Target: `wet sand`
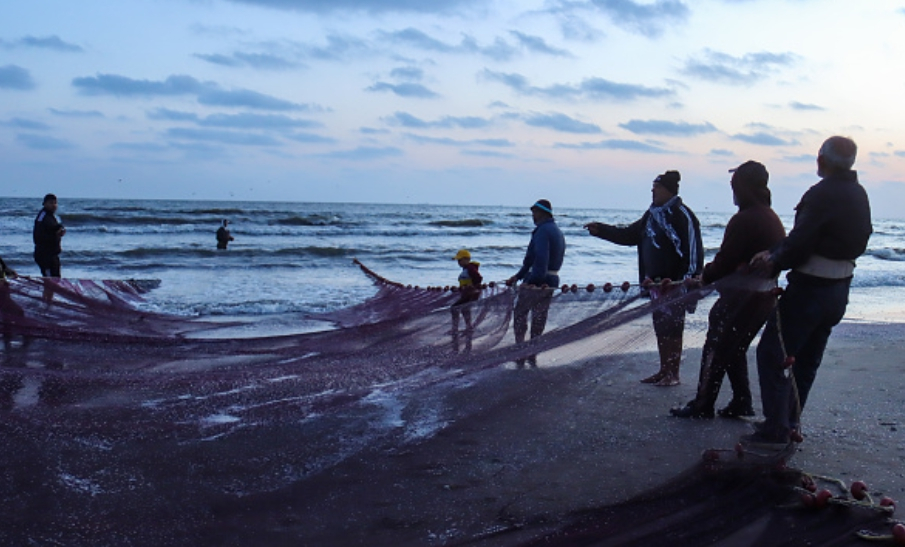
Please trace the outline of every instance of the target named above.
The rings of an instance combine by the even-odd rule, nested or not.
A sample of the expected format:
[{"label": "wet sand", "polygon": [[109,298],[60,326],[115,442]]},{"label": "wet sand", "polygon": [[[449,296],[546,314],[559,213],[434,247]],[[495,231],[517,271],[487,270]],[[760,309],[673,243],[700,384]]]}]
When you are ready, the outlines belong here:
[{"label": "wet sand", "polygon": [[[416,393],[399,408],[399,423],[433,423],[434,432],[391,426],[376,435],[368,426],[372,409],[352,405],[313,423],[289,415],[201,442],[187,442],[178,429],[130,433],[128,416],[115,426],[116,435],[67,437],[50,426],[36,431],[7,412],[0,426],[3,476],[0,488],[0,544],[126,545],[517,545],[559,527],[570,515],[625,500],[668,481],[698,463],[704,448],[730,448],[751,426],[740,420],[684,420],[668,417],[668,409],[693,397],[700,350],[688,349],[682,366],[683,385],[662,389],[637,382],[654,368],[654,356],[644,353],[592,359],[567,366],[548,366],[552,356],[541,354],[538,369],[499,368],[463,379],[457,387],[435,386]],[[905,500],[905,409],[901,394],[905,355],[905,325],[846,323],[835,330],[802,420],[805,439],[790,464],[807,472],[867,482],[872,492]],[[757,391],[753,359],[749,357],[755,398]],[[725,385],[718,406],[726,403],[729,389]]]}]

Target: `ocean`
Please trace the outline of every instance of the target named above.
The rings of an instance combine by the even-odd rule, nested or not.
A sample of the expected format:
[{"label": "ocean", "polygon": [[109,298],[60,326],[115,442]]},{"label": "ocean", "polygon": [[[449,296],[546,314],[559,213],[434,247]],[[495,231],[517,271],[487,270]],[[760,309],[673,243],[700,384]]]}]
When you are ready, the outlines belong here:
[{"label": "ocean", "polygon": [[[98,279],[160,279],[160,287],[147,295],[150,304],[164,312],[193,316],[228,316],[330,311],[359,303],[376,292],[372,284],[352,263],[354,257],[385,277],[406,284],[425,286],[455,285],[459,270],[452,257],[460,247],[469,249],[487,281],[503,281],[518,270],[533,227],[528,207],[266,202],[238,202],[77,199],[62,198],[58,213],[67,229],[61,257],[63,277]],[[859,259],[847,319],[870,321],[905,321],[905,221],[874,219],[874,231],[867,253]],[[591,220],[619,224],[634,221],[644,212],[587,208],[556,208],[556,218],[567,239],[566,259],[560,277],[567,284],[637,281],[635,250],[588,236],[582,226]],[[22,275],[39,275],[32,257],[31,229],[41,199],[0,198],[0,256]],[[702,226],[702,234],[708,261],[718,248],[731,212],[696,211]],[[222,219],[229,219],[234,240],[225,251],[216,249],[215,233]],[[778,211],[788,230],[792,224],[792,214]]]}]

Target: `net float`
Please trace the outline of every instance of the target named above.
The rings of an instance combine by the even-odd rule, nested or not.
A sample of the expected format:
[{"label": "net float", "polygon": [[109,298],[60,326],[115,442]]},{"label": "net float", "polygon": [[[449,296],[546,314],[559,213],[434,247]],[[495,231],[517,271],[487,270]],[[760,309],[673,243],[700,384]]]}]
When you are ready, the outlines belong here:
[{"label": "net float", "polygon": [[795,362],[795,357],[793,356],[788,356],[784,359],[783,364],[784,368],[790,368],[794,366]]},{"label": "net float", "polygon": [[624,281],[621,286],[621,290],[624,292],[627,292],[631,286],[631,285],[628,281]]},{"label": "net float", "polygon": [[564,293],[568,292],[569,288],[570,287],[566,284],[563,284],[561,288],[561,291]]},{"label": "net float", "polygon": [[901,523],[896,523],[892,529],[892,535],[897,545],[905,545],[905,526]]},{"label": "net float", "polygon": [[571,284],[571,290],[573,293],[577,292],[578,288],[577,284],[573,284],[572,286]]},{"label": "net float", "polygon": [[587,292],[592,293],[593,293],[596,287],[595,286],[593,283],[589,283],[586,288]]},{"label": "net float", "polygon": [[603,288],[604,292],[608,293],[612,291],[613,289],[613,285],[610,283],[608,282],[604,284]]},{"label": "net float", "polygon": [[885,496],[880,499],[879,505],[882,507],[887,507],[894,511],[896,504],[895,500],[887,496]]},{"label": "net float", "polygon": [[867,495],[868,489],[866,485],[863,481],[856,481],[851,484],[850,489],[853,498],[857,500],[863,500]]},{"label": "net float", "polygon": [[781,287],[775,287],[771,289],[771,294],[774,296],[781,296],[784,291],[785,290]]},{"label": "net float", "polygon": [[833,496],[831,492],[827,489],[823,489],[818,492],[814,497],[815,507],[820,508],[826,507],[829,501]]}]

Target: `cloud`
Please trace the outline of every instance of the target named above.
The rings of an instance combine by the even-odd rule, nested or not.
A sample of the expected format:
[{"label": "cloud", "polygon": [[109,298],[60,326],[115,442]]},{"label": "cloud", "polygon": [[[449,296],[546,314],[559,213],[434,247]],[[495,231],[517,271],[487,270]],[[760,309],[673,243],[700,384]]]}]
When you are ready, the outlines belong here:
[{"label": "cloud", "polygon": [[3,122],[0,122],[0,126],[13,127],[13,128],[29,130],[37,130],[39,131],[48,130],[51,128],[46,124],[41,122],[15,117]]},{"label": "cloud", "polygon": [[674,122],[663,120],[639,120],[635,119],[618,126],[637,134],[649,134],[670,136],[677,137],[685,137],[714,132],[716,128],[708,122],[700,124],[692,124],[685,122]]},{"label": "cloud", "polygon": [[426,121],[404,112],[397,112],[385,120],[392,125],[398,125],[404,127],[421,129],[432,128],[453,128],[455,127],[467,129],[483,128],[490,126],[490,121],[484,118],[478,117],[458,117],[446,116],[437,120],[431,121]]},{"label": "cloud", "polygon": [[177,121],[189,121],[196,122],[200,119],[197,114],[188,112],[176,111],[164,108],[158,108],[147,113],[147,117],[154,120]]},{"label": "cloud", "polygon": [[561,113],[553,113],[551,114],[535,114],[526,116],[524,120],[528,126],[547,128],[562,132],[582,134],[598,134],[603,132],[598,125],[580,121]]},{"label": "cloud", "polygon": [[297,142],[313,144],[319,144],[336,143],[335,139],[305,132],[299,132],[285,136],[288,138]]},{"label": "cloud", "polygon": [[204,129],[186,128],[170,128],[166,133],[168,137],[178,139],[222,144],[237,145],[260,146],[277,146],[281,143],[270,136],[240,132]]},{"label": "cloud", "polygon": [[162,81],[138,80],[119,75],[107,74],[99,74],[93,77],[77,77],[72,80],[72,85],[85,95],[111,95],[119,97],[145,97],[194,95],[199,103],[210,106],[239,107],[277,111],[302,110],[313,110],[317,108],[310,105],[295,103],[246,89],[225,90],[213,82],[201,82],[191,76],[183,75],[173,75]]},{"label": "cloud", "polygon": [[381,129],[366,127],[361,127],[359,130],[360,133],[367,135],[379,135],[388,134],[391,132],[386,129]]},{"label": "cloud", "polygon": [[102,118],[105,116],[100,111],[94,110],[77,110],[48,108],[48,111],[55,116],[75,118]]},{"label": "cloud", "polygon": [[639,141],[614,139],[609,139],[596,142],[588,142],[576,144],[566,143],[558,143],[553,147],[558,148],[583,150],[604,149],[622,150],[658,154],[668,153],[669,151],[660,147]]},{"label": "cloud", "polygon": [[25,134],[18,134],[16,137],[17,141],[26,147],[37,150],[61,150],[74,148],[76,146],[68,141],[61,139],[43,135]]},{"label": "cloud", "polygon": [[476,4],[482,4],[477,0],[432,0],[428,1],[420,0],[230,0],[234,2],[277,9],[317,13],[342,12],[352,11],[372,13],[410,12],[421,13],[449,13]]},{"label": "cloud", "polygon": [[822,111],[827,110],[820,106],[813,104],[802,103],[795,101],[789,103],[790,108],[795,110],[806,111]]},{"label": "cloud", "polygon": [[17,40],[10,42],[0,40],[0,45],[8,49],[17,48],[33,48],[48,49],[65,52],[81,52],[85,50],[80,46],[63,41],[59,36],[53,35],[51,36],[43,37],[25,36]]},{"label": "cloud", "polygon": [[28,70],[13,64],[0,67],[0,89],[29,90],[35,88],[35,84]]},{"label": "cloud", "polygon": [[532,52],[549,55],[556,57],[563,57],[570,58],[574,56],[566,50],[549,46],[542,37],[528,35],[517,31],[509,31],[518,41],[523,47]]},{"label": "cloud", "polygon": [[293,118],[282,115],[264,115],[248,113],[232,114],[214,114],[198,120],[199,126],[245,129],[274,129],[278,130],[298,128],[308,128],[323,127],[322,123],[311,120]]},{"label": "cloud", "polygon": [[449,138],[438,138],[406,133],[404,137],[420,144],[432,144],[448,146],[485,146],[502,148],[503,147],[511,147],[515,145],[507,139],[482,139],[460,140]]},{"label": "cloud", "polygon": [[170,147],[158,143],[142,142],[117,142],[109,145],[109,148],[115,150],[121,150],[135,152],[149,152],[158,153],[168,151]]},{"label": "cloud", "polygon": [[482,46],[472,37],[465,34],[458,45],[451,45],[436,39],[417,29],[410,27],[399,31],[382,33],[382,38],[390,43],[412,47],[424,51],[432,51],[449,54],[477,54],[485,56],[497,61],[505,61],[511,59],[518,53],[517,49],[500,38],[496,38],[492,44],[487,46]]},{"label": "cloud", "polygon": [[390,72],[390,76],[399,80],[415,81],[419,81],[423,79],[424,74],[422,69],[415,67],[399,67],[394,69]]},{"label": "cloud", "polygon": [[421,84],[411,83],[392,84],[385,82],[378,82],[366,88],[366,91],[377,92],[389,91],[399,96],[409,98],[436,98],[440,96]]},{"label": "cloud", "polygon": [[736,134],[730,138],[752,144],[767,146],[782,146],[795,145],[799,144],[797,140],[785,140],[765,132],[758,132],[751,134]]},{"label": "cloud", "polygon": [[677,0],[658,0],[651,4],[644,4],[630,0],[590,0],[592,5],[609,16],[615,24],[627,30],[641,34],[648,37],[655,37],[660,36],[667,25],[679,24],[687,20],[691,10],[682,2]]},{"label": "cloud", "polygon": [[338,159],[356,161],[363,161],[403,156],[404,154],[401,149],[394,147],[370,147],[363,146],[348,150],[338,151],[317,155],[319,157],[330,159]]},{"label": "cloud", "polygon": [[640,85],[619,83],[599,78],[589,78],[576,85],[566,84],[557,84],[543,88],[530,85],[526,77],[516,73],[503,73],[485,69],[478,77],[501,83],[516,92],[523,95],[538,96],[555,99],[583,99],[597,101],[611,100],[622,101],[631,101],[643,98],[654,98],[670,96],[675,92],[665,88],[653,88]]},{"label": "cloud", "polygon": [[194,56],[211,63],[231,67],[248,67],[261,70],[286,70],[300,67],[300,63],[275,55],[263,53],[247,53],[235,52],[230,55],[214,54],[195,54]]},{"label": "cloud", "polygon": [[501,158],[508,159],[516,157],[512,154],[489,150],[480,150],[464,149],[459,152],[464,155],[482,157]]},{"label": "cloud", "polygon": [[708,154],[712,156],[727,157],[731,157],[735,155],[731,150],[723,149],[711,149]]},{"label": "cloud", "polygon": [[682,72],[687,75],[700,79],[713,82],[734,85],[748,85],[764,79],[779,68],[790,66],[798,59],[794,53],[776,53],[766,52],[750,53],[737,57],[708,49],[704,51],[701,58],[692,58],[687,60]]}]

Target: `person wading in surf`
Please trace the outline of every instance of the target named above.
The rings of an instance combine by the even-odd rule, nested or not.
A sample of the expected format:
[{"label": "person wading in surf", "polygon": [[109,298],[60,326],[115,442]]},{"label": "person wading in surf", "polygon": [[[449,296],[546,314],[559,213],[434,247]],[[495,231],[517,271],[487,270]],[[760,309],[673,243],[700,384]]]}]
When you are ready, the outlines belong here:
[{"label": "person wading in surf", "polygon": [[[639,279],[644,286],[666,280],[679,281],[700,276],[704,260],[699,221],[678,195],[680,176],[678,171],[670,170],[656,177],[652,185],[652,204],[640,219],[627,226],[615,226],[593,221],[584,226],[590,235],[621,245],[638,247]],[[657,373],[640,381],[660,386],[674,386],[680,384],[679,371],[682,353],[686,302],[673,302],[684,294],[684,285],[651,286],[650,294],[656,305],[653,311],[653,323],[658,345],[660,368]]]}]

